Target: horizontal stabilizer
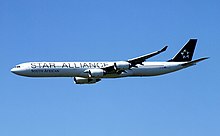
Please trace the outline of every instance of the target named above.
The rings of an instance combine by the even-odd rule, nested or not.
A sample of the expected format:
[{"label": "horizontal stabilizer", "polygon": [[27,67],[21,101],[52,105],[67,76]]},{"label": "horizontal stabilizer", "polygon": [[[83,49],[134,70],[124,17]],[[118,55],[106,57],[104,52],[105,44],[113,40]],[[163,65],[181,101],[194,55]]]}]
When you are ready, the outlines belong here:
[{"label": "horizontal stabilizer", "polygon": [[182,64],[182,66],[186,67],[194,65],[199,62],[205,60],[209,58],[210,57],[205,57],[203,58],[202,58],[195,60]]}]

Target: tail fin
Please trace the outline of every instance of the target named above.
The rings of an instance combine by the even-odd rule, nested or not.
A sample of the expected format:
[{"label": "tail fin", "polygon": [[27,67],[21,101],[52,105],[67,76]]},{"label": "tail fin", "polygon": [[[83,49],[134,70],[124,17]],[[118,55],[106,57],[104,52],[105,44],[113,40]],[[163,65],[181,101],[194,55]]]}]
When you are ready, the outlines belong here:
[{"label": "tail fin", "polygon": [[172,59],[167,62],[178,62],[191,61],[192,59],[195,48],[197,41],[197,39],[190,39],[182,48]]}]

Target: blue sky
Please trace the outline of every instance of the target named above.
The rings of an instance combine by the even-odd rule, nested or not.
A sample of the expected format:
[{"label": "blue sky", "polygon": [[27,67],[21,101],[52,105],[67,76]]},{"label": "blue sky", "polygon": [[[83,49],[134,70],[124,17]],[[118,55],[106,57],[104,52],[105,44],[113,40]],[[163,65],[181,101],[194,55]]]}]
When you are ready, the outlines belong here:
[{"label": "blue sky", "polygon": [[[1,52],[0,57],[1,61],[0,80],[0,136],[57,136],[61,135],[68,136],[72,135],[83,136],[123,136],[144,136],[148,135],[155,136],[165,135],[172,136],[193,136],[220,135],[220,114],[219,63],[220,8],[220,2],[216,0],[205,1],[177,0],[164,1],[154,0],[150,1],[146,0],[135,1],[131,0],[126,1],[118,0],[105,1],[101,0],[92,1],[88,0],[17,0],[5,1],[1,0],[0,5],[0,40]],[[194,58],[208,56],[212,58],[197,65],[178,72],[156,77],[115,79],[105,79],[95,85],[74,85],[71,78],[34,78],[20,77],[11,73],[10,69],[17,64],[28,61],[88,61],[125,60],[160,49],[166,44],[170,46],[167,51],[149,60],[149,61],[168,60],[176,53],[189,38],[199,38]]]}]

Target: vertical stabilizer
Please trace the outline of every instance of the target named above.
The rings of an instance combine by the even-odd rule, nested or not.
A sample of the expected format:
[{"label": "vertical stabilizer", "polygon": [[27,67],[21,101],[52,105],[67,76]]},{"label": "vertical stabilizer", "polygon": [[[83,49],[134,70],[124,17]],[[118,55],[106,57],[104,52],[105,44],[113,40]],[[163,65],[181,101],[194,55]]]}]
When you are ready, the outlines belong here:
[{"label": "vertical stabilizer", "polygon": [[171,62],[180,62],[191,61],[192,59],[195,48],[197,41],[197,39],[190,39],[181,49],[171,60],[168,61]]}]

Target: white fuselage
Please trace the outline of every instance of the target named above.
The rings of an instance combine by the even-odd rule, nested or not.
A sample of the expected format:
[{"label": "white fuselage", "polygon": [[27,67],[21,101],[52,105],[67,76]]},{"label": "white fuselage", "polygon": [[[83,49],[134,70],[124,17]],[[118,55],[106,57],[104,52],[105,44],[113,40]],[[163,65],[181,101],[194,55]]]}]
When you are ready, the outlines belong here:
[{"label": "white fuselage", "polygon": [[[89,78],[88,73],[83,72],[88,69],[98,69],[113,65],[115,63],[113,62],[26,62],[28,63],[23,63],[18,65],[14,68],[11,71],[16,74],[23,76],[34,77],[82,77]],[[133,76],[154,76],[168,73],[176,71],[186,67],[180,65],[185,63],[187,62],[143,62],[142,65],[138,64],[137,66],[130,69],[126,70],[120,74],[110,74],[104,75],[98,78],[115,78]]]},{"label": "white fuselage", "polygon": [[124,61],[104,62],[29,62],[20,64],[10,70],[12,72],[18,75],[30,77],[73,77],[74,82],[77,84],[91,84],[99,82],[103,78],[119,78],[123,77],[146,76],[155,76],[165,74],[172,72],[194,65],[199,62],[208,59],[208,57],[204,57],[199,59],[193,60],[192,59],[197,40],[198,39],[190,39],[180,50],[173,58],[165,62],[144,62],[148,59],[163,52],[167,49],[167,45],[160,50]]}]

